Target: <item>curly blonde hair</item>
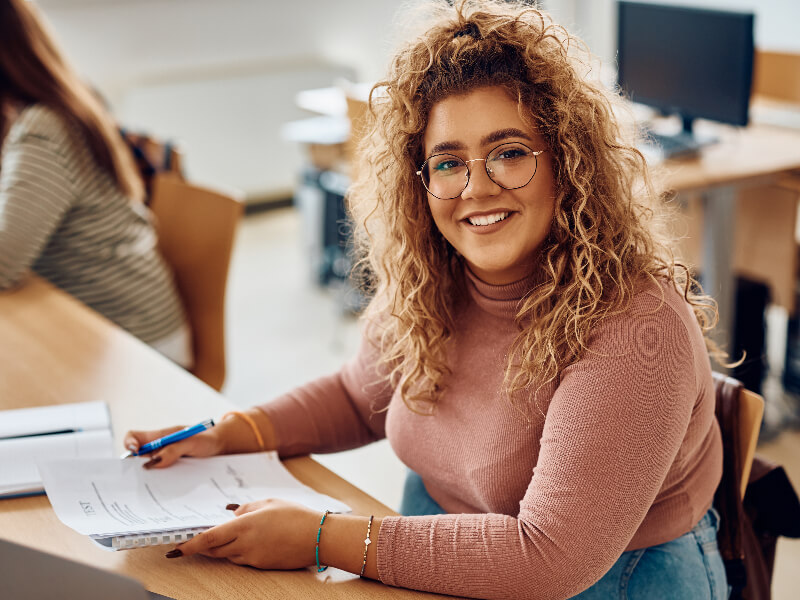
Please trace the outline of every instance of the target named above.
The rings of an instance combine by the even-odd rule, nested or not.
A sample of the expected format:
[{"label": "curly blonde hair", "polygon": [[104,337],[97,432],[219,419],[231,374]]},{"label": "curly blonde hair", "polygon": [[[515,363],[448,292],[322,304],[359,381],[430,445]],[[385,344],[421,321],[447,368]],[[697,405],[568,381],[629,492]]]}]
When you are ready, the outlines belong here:
[{"label": "curly blonde hair", "polygon": [[363,266],[372,274],[372,298],[366,314],[391,380],[411,410],[430,413],[444,387],[443,381],[449,372],[444,351],[454,332],[453,310],[465,292],[462,259],[439,232],[428,209],[426,192],[416,172],[424,159],[422,142],[431,106],[446,97],[486,86],[500,86],[519,102],[522,117],[543,136],[552,155],[556,191],[555,218],[548,238],[540,248],[538,284],[521,300],[515,319],[519,332],[508,353],[504,384],[509,398],[530,398],[531,390],[557,379],[563,369],[583,356],[589,333],[600,320],[625,310],[643,280],[668,280],[681,289],[705,334],[712,328],[717,316],[714,300],[704,295],[686,267],[673,259],[660,207],[664,204],[629,128],[622,127],[614,112],[620,97],[584,76],[591,65],[584,45],[531,5],[490,0],[462,0],[455,5],[435,0],[427,6],[427,30],[404,45],[394,57],[387,79],[376,84],[370,96],[368,122],[359,148],[358,177],[348,195]]}]

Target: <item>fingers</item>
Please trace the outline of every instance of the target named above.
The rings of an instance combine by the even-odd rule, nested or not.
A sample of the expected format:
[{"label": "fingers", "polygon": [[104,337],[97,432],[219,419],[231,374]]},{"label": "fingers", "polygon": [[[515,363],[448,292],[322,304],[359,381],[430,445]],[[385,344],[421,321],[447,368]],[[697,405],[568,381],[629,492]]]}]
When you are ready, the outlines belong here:
[{"label": "fingers", "polygon": [[224,558],[236,564],[248,565],[262,569],[297,569],[314,563],[313,544],[309,544],[318,530],[319,515],[315,512],[295,504],[275,499],[244,504],[235,509],[237,517],[223,524],[210,529],[181,544],[165,555],[169,558],[199,554],[216,558]]},{"label": "fingers", "polygon": [[[165,468],[171,466],[182,456],[193,456],[198,457],[214,455],[218,450],[213,431],[205,431],[178,442],[163,447],[151,453],[145,455],[149,460],[143,465],[147,468]],[[143,444],[183,429],[180,425],[163,429],[148,431],[129,431],[124,438],[124,444],[129,451],[136,452]]]},{"label": "fingers", "polygon": [[151,455],[148,461],[142,465],[146,469],[154,468],[157,465],[162,461],[162,457],[160,456],[153,456]]},{"label": "fingers", "polygon": [[173,464],[182,456],[191,454],[189,440],[185,440],[164,447],[150,454],[146,455],[150,460],[144,464],[144,468],[166,468]]},{"label": "fingers", "polygon": [[[191,539],[176,547],[175,550],[179,550],[182,556],[190,556],[194,554],[201,554],[214,557],[223,557],[239,553],[231,551],[230,544],[236,540],[238,531],[234,521],[211,528],[195,536]],[[166,554],[169,557],[179,556],[171,552]]]},{"label": "fingers", "polygon": [[275,503],[275,499],[264,499],[243,504],[244,505],[236,505],[236,509],[228,509],[234,511],[234,514],[238,517],[261,509]]},{"label": "fingers", "polygon": [[232,541],[226,544],[205,550],[197,553],[214,558],[229,558],[233,556],[239,556],[241,557],[236,538]]},{"label": "fingers", "polygon": [[175,432],[183,428],[182,426],[175,426],[162,429],[146,431],[128,431],[125,436],[123,443],[125,448],[130,451],[133,452],[137,451],[140,447],[146,443]]}]

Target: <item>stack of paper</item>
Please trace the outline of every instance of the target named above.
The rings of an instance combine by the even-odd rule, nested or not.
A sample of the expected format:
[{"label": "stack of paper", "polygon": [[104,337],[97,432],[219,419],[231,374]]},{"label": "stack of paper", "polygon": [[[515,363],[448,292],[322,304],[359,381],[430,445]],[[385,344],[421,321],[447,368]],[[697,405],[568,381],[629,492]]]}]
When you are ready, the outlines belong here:
[{"label": "stack of paper", "polygon": [[277,498],[299,503],[318,511],[349,512],[350,508],[339,501],[319,493],[297,481],[284,467],[274,452],[218,456],[207,458],[182,458],[173,466],[163,469],[144,469],[142,465],[146,458],[55,461],[40,463],[40,469],[49,500],[61,521],[78,532],[89,536],[99,544],[116,550],[184,541],[199,532],[234,518],[233,513],[225,508],[230,503],[243,504],[260,499]]},{"label": "stack of paper", "polygon": [[42,479],[36,465],[39,461],[57,458],[111,458],[113,454],[113,445],[108,408],[104,402],[89,402],[4,411],[0,412],[0,498],[43,493]]}]

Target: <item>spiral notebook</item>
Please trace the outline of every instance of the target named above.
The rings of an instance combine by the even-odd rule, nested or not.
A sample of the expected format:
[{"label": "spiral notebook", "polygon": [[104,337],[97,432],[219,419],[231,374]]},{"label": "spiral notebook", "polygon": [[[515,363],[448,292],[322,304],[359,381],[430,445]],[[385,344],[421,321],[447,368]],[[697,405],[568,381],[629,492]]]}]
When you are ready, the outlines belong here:
[{"label": "spiral notebook", "polygon": [[278,498],[299,503],[319,511],[349,512],[350,508],[341,502],[315,491],[296,480],[284,467],[274,452],[250,454],[228,455],[205,458],[183,458],[167,469],[145,469],[141,466],[148,458],[62,460],[42,462],[38,465],[47,495],[58,517],[63,523],[108,549],[121,550],[147,546],[182,542],[211,527],[236,517],[224,507],[231,503],[241,504],[267,498]]}]

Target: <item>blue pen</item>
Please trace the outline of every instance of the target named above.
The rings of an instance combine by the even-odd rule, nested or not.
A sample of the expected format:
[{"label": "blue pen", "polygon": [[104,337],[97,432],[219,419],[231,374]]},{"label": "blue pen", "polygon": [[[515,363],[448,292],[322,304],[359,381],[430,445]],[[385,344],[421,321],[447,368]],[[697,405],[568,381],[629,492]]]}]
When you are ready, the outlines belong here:
[{"label": "blue pen", "polygon": [[136,452],[130,451],[121,457],[124,458],[135,456],[139,456],[150,453],[164,446],[181,441],[194,435],[202,432],[215,425],[212,418],[195,425],[190,426],[163,437],[147,443],[142,446]]}]

